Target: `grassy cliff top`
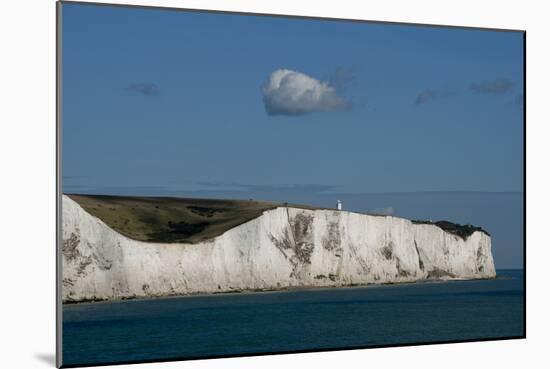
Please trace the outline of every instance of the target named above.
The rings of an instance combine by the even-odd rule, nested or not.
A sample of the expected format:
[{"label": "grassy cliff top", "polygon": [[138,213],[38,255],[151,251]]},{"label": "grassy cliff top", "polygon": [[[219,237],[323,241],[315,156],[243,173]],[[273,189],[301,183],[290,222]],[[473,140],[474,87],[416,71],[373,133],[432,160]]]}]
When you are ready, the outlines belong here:
[{"label": "grassy cliff top", "polygon": [[[118,196],[66,194],[90,214],[100,219],[114,230],[132,239],[141,241],[165,243],[196,243],[217,237],[230,229],[260,216],[264,211],[286,206],[313,210],[322,208],[300,205],[291,205],[284,203],[249,200],[206,199],[190,198]],[[461,225],[445,221],[434,222],[413,220],[414,224],[429,224],[437,226],[447,232],[466,239],[476,231],[487,232],[481,228],[468,225]],[[375,216],[385,216],[383,215],[369,214]]]},{"label": "grassy cliff top", "polygon": [[474,226],[469,224],[463,225],[458,224],[446,221],[439,221],[433,222],[431,221],[413,220],[411,221],[415,224],[425,224],[434,225],[449,233],[453,234],[460,237],[465,240],[472,234],[477,231],[484,233],[489,236],[491,235],[485,230],[483,228]]},{"label": "grassy cliff top", "polygon": [[287,204],[249,200],[235,200],[159,197],[143,197],[123,196],[66,194],[90,214],[100,219],[110,227],[120,233],[132,239],[151,242],[172,243],[178,242],[195,243],[216,237],[230,229],[260,216],[263,212]]}]

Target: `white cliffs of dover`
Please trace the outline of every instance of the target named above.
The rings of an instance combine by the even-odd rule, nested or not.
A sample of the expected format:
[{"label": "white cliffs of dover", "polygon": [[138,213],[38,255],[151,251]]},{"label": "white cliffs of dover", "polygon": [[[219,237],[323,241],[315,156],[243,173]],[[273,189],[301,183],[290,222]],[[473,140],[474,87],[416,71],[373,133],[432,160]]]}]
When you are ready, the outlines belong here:
[{"label": "white cliffs of dover", "polygon": [[491,237],[484,232],[476,230],[466,238],[445,231],[433,224],[419,224],[403,218],[362,214],[335,210],[309,210],[290,207],[281,207],[266,211],[260,216],[207,241],[194,244],[182,243],[155,243],[138,241],[125,237],[88,213],[69,197],[62,195],[62,298],[64,302],[72,302],[212,293],[318,287],[328,287],[407,282],[435,279],[470,279],[491,278],[496,275],[491,249]]}]

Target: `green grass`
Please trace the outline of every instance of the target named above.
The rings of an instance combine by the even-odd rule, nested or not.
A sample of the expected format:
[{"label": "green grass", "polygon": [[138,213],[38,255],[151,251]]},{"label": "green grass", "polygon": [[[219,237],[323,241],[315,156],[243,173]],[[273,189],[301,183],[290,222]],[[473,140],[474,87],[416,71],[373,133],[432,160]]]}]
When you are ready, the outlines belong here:
[{"label": "green grass", "polygon": [[478,231],[485,233],[487,236],[491,236],[486,230],[481,227],[476,227],[472,225],[468,224],[464,225],[454,223],[446,221],[435,221],[437,222],[418,220],[411,220],[415,224],[426,224],[435,225],[447,232],[455,235],[460,237],[465,240],[475,232]]},{"label": "green grass", "polygon": [[281,203],[246,200],[228,200],[160,197],[141,197],[67,194],[90,214],[100,219],[110,227],[120,233],[130,238],[141,241],[167,243],[176,242],[195,243],[210,239],[220,235],[230,229],[260,216],[264,211],[286,205]]},{"label": "green grass", "polygon": [[[158,197],[142,197],[122,196],[66,194],[90,214],[100,219],[114,230],[132,239],[141,241],[165,243],[183,242],[188,243],[196,243],[217,237],[230,229],[260,216],[264,211],[284,206],[306,209],[322,209],[322,208],[300,205],[291,205],[283,203],[247,200],[206,199],[188,198]],[[429,221],[413,220],[417,224],[430,224],[435,225],[447,232],[466,239],[475,231],[487,232],[481,228],[468,225],[461,225],[444,221],[433,222]],[[375,216],[384,216],[382,215],[369,214]]]}]

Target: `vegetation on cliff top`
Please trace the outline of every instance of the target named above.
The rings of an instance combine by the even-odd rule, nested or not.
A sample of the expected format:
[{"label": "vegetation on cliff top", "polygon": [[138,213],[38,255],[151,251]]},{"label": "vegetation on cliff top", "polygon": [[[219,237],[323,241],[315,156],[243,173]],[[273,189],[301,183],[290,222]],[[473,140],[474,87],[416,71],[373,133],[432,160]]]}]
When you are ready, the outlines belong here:
[{"label": "vegetation on cliff top", "polygon": [[471,235],[475,232],[478,231],[482,232],[489,236],[490,236],[487,231],[480,227],[476,227],[470,224],[462,225],[446,221],[438,221],[434,222],[430,221],[412,220],[413,224],[426,224],[435,225],[447,232],[458,236],[465,240]]},{"label": "vegetation on cliff top", "polygon": [[196,243],[216,237],[228,230],[260,216],[264,211],[286,205],[281,203],[246,200],[201,199],[191,198],[151,197],[142,197],[99,195],[87,195],[67,194],[70,198],[77,202],[84,210],[96,217],[118,232],[132,239],[150,242],[173,243],[179,242]]},{"label": "vegetation on cliff top", "polygon": [[[100,219],[114,230],[132,239],[149,242],[170,243],[182,242],[189,243],[196,243],[217,237],[230,229],[260,216],[264,211],[283,206],[287,206],[308,209],[320,209],[322,208],[283,203],[247,200],[206,199],[163,197],[143,197],[123,196],[67,194],[70,198],[77,202],[82,208],[92,215]],[[429,224],[437,226],[445,231],[465,239],[476,231],[487,232],[481,228],[468,225],[460,225],[445,221],[434,222],[413,220],[414,224]]]}]

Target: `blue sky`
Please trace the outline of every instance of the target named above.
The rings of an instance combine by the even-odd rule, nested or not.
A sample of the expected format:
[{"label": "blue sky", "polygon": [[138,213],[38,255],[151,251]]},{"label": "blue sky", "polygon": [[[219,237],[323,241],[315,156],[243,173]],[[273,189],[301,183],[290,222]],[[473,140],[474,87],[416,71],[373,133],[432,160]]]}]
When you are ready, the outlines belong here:
[{"label": "blue sky", "polygon": [[[307,201],[321,203],[331,195],[404,192],[408,193],[469,191],[517,193],[523,191],[523,33],[507,32],[238,15],[67,4],[63,5],[63,167],[64,191],[161,195],[206,195],[232,197],[300,198],[300,194],[320,195]],[[266,93],[273,72],[286,69],[293,72],[295,85]],[[310,102],[307,95],[296,96],[304,80],[323,94]],[[513,224],[520,224],[522,215],[513,213]],[[461,218],[454,212],[441,213],[449,218]],[[400,214],[398,206],[386,203]],[[297,115],[295,108],[304,106]]]}]

